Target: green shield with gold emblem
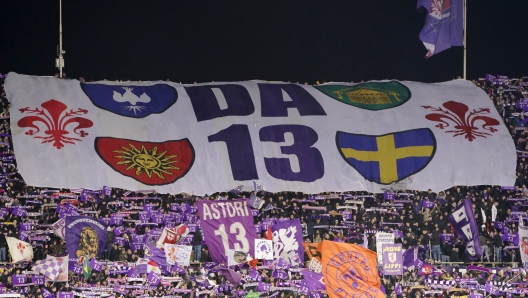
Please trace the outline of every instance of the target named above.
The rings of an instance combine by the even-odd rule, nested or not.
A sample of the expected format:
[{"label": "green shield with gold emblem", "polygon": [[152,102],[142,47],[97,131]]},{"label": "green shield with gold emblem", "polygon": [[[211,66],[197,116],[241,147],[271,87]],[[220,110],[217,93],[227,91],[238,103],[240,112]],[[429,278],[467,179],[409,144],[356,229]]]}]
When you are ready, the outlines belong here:
[{"label": "green shield with gold emblem", "polygon": [[377,111],[378,110],[390,109],[401,105],[408,101],[411,96],[410,90],[405,86],[399,82],[395,81],[389,82],[369,82],[351,86],[343,85],[325,85],[313,86],[317,89],[327,95],[343,103],[364,109]]}]

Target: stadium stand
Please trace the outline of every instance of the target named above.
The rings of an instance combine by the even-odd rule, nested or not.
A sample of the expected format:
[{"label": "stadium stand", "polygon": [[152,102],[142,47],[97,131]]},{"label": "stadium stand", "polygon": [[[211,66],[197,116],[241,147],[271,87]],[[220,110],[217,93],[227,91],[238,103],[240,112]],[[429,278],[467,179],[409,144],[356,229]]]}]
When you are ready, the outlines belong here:
[{"label": "stadium stand", "polygon": [[[111,195],[101,195],[101,203],[80,197],[82,190],[45,188],[27,186],[17,169],[17,163],[10,133],[9,100],[2,88],[0,123],[0,190],[2,194],[0,205],[0,294],[18,294],[22,297],[182,297],[258,297],[258,293],[263,293],[261,297],[327,297],[324,291],[307,291],[302,286],[304,277],[298,269],[291,268],[286,276],[281,276],[270,262],[258,263],[255,271],[250,265],[237,266],[235,271],[242,274],[242,281],[236,285],[232,284],[232,277],[221,268],[223,264],[215,264],[196,224],[196,216],[192,216],[194,204],[199,200],[217,200],[251,196],[250,192],[221,192],[203,198],[185,194],[135,193],[121,189],[112,189]],[[266,237],[268,227],[285,219],[300,218],[305,243],[317,244],[324,240],[358,244],[376,252],[376,232],[394,233],[396,243],[401,243],[405,250],[416,249],[420,263],[407,266],[403,275],[381,277],[381,287],[387,297],[466,297],[472,289],[492,289],[495,296],[524,297],[524,289],[528,284],[527,276],[522,267],[519,249],[526,249],[527,240],[516,237],[518,229],[518,216],[527,210],[528,150],[527,138],[528,108],[528,85],[521,79],[511,79],[500,76],[488,76],[473,83],[488,94],[509,129],[518,152],[517,179],[514,187],[490,185],[453,187],[440,193],[409,191],[393,194],[371,194],[365,192],[327,193],[314,196],[293,192],[271,193],[263,191],[256,194],[264,200],[262,211],[253,220],[261,238]],[[162,225],[150,220],[141,220],[138,210],[143,211],[146,204],[162,209],[164,215],[176,210],[191,230],[181,243],[193,247],[190,266],[180,270],[154,269],[134,275],[134,266],[145,257],[144,247],[138,239],[142,235],[152,236],[152,231]],[[68,211],[69,206],[80,214],[94,216],[108,223],[107,244],[103,254],[97,256],[90,266],[91,273],[85,274],[83,265],[73,264],[65,259],[61,268],[69,268],[56,276],[48,270],[46,278],[34,270],[34,266],[48,260],[62,261],[66,254],[66,244],[54,226]],[[472,262],[464,255],[465,245],[454,232],[448,218],[455,207],[469,196],[479,228],[483,255],[480,262]],[[12,254],[7,241],[10,236],[30,243],[33,249],[32,261],[12,263]],[[159,270],[163,278],[155,287],[149,278],[151,270]],[[116,220],[112,213],[130,211],[123,220]],[[306,267],[311,267],[311,257],[308,250],[305,254]],[[344,197],[356,203],[342,209]],[[47,263],[52,270],[57,264]],[[2,87],[5,76],[0,76]],[[396,200],[386,200],[391,195]]]}]

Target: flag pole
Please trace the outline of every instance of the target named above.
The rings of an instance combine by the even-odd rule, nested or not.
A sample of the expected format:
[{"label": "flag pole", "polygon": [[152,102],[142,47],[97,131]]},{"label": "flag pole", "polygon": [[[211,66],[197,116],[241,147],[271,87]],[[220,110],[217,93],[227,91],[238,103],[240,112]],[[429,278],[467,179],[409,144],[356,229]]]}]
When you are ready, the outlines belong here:
[{"label": "flag pole", "polygon": [[466,43],[467,45],[466,39],[467,41],[467,29],[466,25],[467,19],[467,12],[466,14],[467,8],[467,0],[464,0],[464,12],[463,16],[464,28],[464,42],[463,40],[464,45],[463,56],[464,54],[463,69],[463,77],[464,81],[466,79],[467,61],[467,56],[466,52],[467,48]]}]

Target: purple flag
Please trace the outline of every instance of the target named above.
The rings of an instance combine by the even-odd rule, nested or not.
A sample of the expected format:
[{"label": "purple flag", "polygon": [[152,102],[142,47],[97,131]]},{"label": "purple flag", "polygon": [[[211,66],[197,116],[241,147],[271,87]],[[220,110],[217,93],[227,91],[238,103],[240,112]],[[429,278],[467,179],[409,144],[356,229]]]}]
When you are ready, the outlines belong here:
[{"label": "purple flag", "polygon": [[304,252],[302,230],[299,219],[294,219],[280,222],[272,226],[271,229],[273,233],[274,255],[275,259],[281,258],[289,262],[293,266],[294,266],[304,263]]},{"label": "purple flag", "polygon": [[81,191],[80,199],[82,202],[86,202],[88,201],[96,204],[100,203],[101,199],[100,198],[101,191],[97,190],[98,191],[83,189],[82,193]]},{"label": "purple flag", "polygon": [[402,287],[400,283],[397,283],[394,292],[395,290],[396,295],[399,296],[401,295],[403,291],[402,292]]},{"label": "purple flag", "polygon": [[385,191],[384,194],[384,199],[387,200],[394,200],[396,196],[396,193],[390,192]]},{"label": "purple flag", "polygon": [[149,283],[149,285],[153,286],[157,286],[160,282],[161,280],[161,276],[153,271],[152,271],[147,275],[147,279]]},{"label": "purple flag", "polygon": [[114,286],[113,291],[119,293],[123,295],[126,295],[128,292],[125,287],[124,285],[120,285],[116,283]]},{"label": "purple flag", "polygon": [[200,218],[200,223],[203,231],[203,235],[207,242],[211,256],[214,262],[222,264],[227,264],[227,257],[229,250],[243,251],[245,253],[253,254],[256,235],[253,218],[250,211],[248,198],[229,201],[207,201],[201,200],[197,202],[198,211]]},{"label": "purple flag", "polygon": [[112,188],[107,186],[103,186],[103,191],[102,189],[103,195],[107,196],[111,196],[112,194]]},{"label": "purple flag", "polygon": [[180,267],[177,263],[175,263],[171,270],[176,273],[181,274],[185,274],[185,269]]},{"label": "purple flag", "polygon": [[290,265],[289,261],[284,260],[283,258],[279,258],[275,266],[276,269],[280,269],[287,270],[289,269],[291,265]]},{"label": "purple flag", "polygon": [[122,225],[123,219],[122,217],[115,216],[110,219],[110,225],[115,225],[119,226]]},{"label": "purple flag", "polygon": [[259,272],[254,268],[253,268],[249,275],[249,279],[253,281],[261,281],[262,279],[262,278]]},{"label": "purple flag", "polygon": [[86,257],[90,259],[95,258],[102,253],[105,248],[107,236],[107,227],[105,223],[97,220],[94,218],[86,216],[67,216],[65,220],[66,240],[66,247],[70,258],[75,258]]},{"label": "purple flag", "polygon": [[463,0],[418,0],[417,7],[419,10],[422,6],[427,12],[425,24],[419,35],[420,40],[423,42],[428,52],[426,56],[428,58],[453,46],[463,46],[463,12],[464,14]]},{"label": "purple flag", "polygon": [[221,268],[220,271],[223,276],[225,276],[228,281],[234,286],[238,286],[242,277],[242,274],[234,271],[234,270],[226,268]]},{"label": "purple flag", "polygon": [[468,271],[470,270],[474,270],[488,273],[488,274],[490,273],[490,269],[488,268],[478,266],[468,265],[467,269]]},{"label": "purple flag", "polygon": [[425,249],[417,246],[416,246],[408,248],[403,255],[403,266],[408,267],[414,266],[418,266],[423,262],[419,259],[419,255],[425,253]]},{"label": "purple flag", "polygon": [[258,284],[258,291],[264,293],[269,292],[271,289],[272,284],[270,283],[266,283],[259,281]]},{"label": "purple flag", "polygon": [[73,292],[64,292],[60,291],[59,290],[57,298],[58,297],[59,298],[74,298]]},{"label": "purple flag", "polygon": [[41,275],[32,275],[31,278],[31,282],[37,285],[44,285],[45,281],[45,276]]},{"label": "purple flag", "polygon": [[165,265],[167,264],[166,259],[165,252],[158,248],[154,245],[150,244],[144,244],[144,257],[151,260],[155,262],[159,265]]},{"label": "purple flag", "polygon": [[26,210],[22,208],[15,207],[13,208],[11,213],[15,216],[21,217],[25,217],[27,213],[27,211]]},{"label": "purple flag", "polygon": [[422,208],[426,208],[430,209],[434,208],[434,202],[432,202],[427,200],[423,200],[422,203]]},{"label": "purple flag", "polygon": [[27,275],[23,274],[16,274],[12,276],[12,281],[13,285],[25,284],[27,279]]},{"label": "purple flag", "polygon": [[272,274],[272,277],[278,279],[285,280],[289,278],[288,273],[286,271],[282,270],[274,270]]},{"label": "purple flag", "polygon": [[33,223],[20,223],[19,226],[19,232],[22,231],[27,231],[32,230],[33,226]]},{"label": "purple flag", "polygon": [[90,266],[92,269],[92,270],[100,272],[103,268],[102,264],[98,262],[95,258],[92,258],[90,261]]},{"label": "purple flag", "polygon": [[46,298],[55,298],[55,295],[53,294],[48,290],[46,288],[42,288],[41,291],[43,297]]},{"label": "purple flag", "polygon": [[479,237],[478,228],[473,213],[470,199],[466,199],[463,204],[459,205],[449,216],[449,220],[454,228],[458,236],[464,240],[466,244],[466,250],[465,252],[469,259],[474,261],[480,259],[482,252]]},{"label": "purple flag", "polygon": [[383,275],[403,275],[402,248],[402,244],[382,244],[382,251]]},{"label": "purple flag", "polygon": [[326,287],[323,281],[323,277],[322,274],[320,274],[307,270],[300,271],[304,277],[306,284],[310,291],[326,291]]},{"label": "purple flag", "polygon": [[440,238],[442,242],[446,242],[446,241],[450,244],[454,243],[453,242],[454,236],[453,234],[442,234],[444,233],[440,234]]}]

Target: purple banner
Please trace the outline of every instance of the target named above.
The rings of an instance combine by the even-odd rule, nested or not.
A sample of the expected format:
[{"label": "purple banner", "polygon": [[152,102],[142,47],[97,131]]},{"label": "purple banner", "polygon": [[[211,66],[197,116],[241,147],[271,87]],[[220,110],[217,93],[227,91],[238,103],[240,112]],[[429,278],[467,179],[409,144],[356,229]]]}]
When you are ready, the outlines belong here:
[{"label": "purple banner", "polygon": [[161,280],[161,276],[153,271],[152,271],[148,274],[147,278],[149,285],[153,286],[157,286],[160,282]]},{"label": "purple banner", "polygon": [[103,190],[102,191],[103,195],[107,196],[111,196],[112,194],[112,188],[107,186],[103,186]]},{"label": "purple banner", "polygon": [[293,266],[304,263],[304,252],[302,230],[299,219],[295,219],[293,220],[289,220],[277,223],[271,227],[273,234],[274,256],[275,260],[281,258],[289,262]]},{"label": "purple banner", "polygon": [[74,298],[74,296],[73,292],[64,292],[60,291],[59,293],[58,291],[58,296],[56,297],[61,298]]},{"label": "purple banner", "polygon": [[402,247],[402,244],[382,244],[382,249],[383,271],[383,275],[403,275]]},{"label": "purple banner", "polygon": [[92,269],[92,270],[96,271],[101,272],[103,268],[103,265],[100,263],[94,258],[93,257],[90,261],[90,265]]},{"label": "purple banner", "polygon": [[430,208],[428,209],[434,208],[434,202],[432,202],[427,200],[423,200],[422,203],[422,208]]},{"label": "purple banner", "polygon": [[512,242],[514,246],[515,245],[519,245],[519,237],[518,233],[513,233],[515,234],[509,233],[505,233],[507,234],[503,234],[502,239],[505,242]]},{"label": "purple banner", "polygon": [[12,276],[12,284],[14,285],[25,284],[27,279],[27,275],[23,274],[16,274]]},{"label": "purple banner", "polygon": [[384,194],[384,199],[387,200],[394,200],[396,197],[396,193],[389,192],[385,191]]},{"label": "purple banner", "polygon": [[221,264],[227,264],[227,257],[229,250],[241,251],[254,255],[254,244],[256,235],[253,218],[250,211],[248,198],[229,201],[211,201],[199,200],[197,203],[199,215],[204,237],[207,241],[211,256],[214,261]]},{"label": "purple banner", "polygon": [[36,285],[44,285],[45,281],[45,276],[41,275],[32,275],[31,278],[31,282],[35,284]]},{"label": "purple banner", "polygon": [[407,249],[403,255],[403,266],[407,267],[416,266],[420,266],[423,262],[420,260],[419,255],[425,253],[425,248],[415,246],[408,249]]},{"label": "purple banner", "polygon": [[463,204],[459,205],[449,216],[449,220],[454,228],[458,236],[465,241],[466,245],[466,250],[465,252],[469,259],[474,261],[480,259],[482,252],[479,237],[478,228],[473,213],[470,199],[466,199]]},{"label": "purple banner", "polygon": [[86,257],[90,259],[95,258],[102,253],[105,248],[107,236],[107,228],[106,224],[91,217],[85,216],[67,216],[65,220],[66,240],[66,247],[70,258],[75,258]]},{"label": "purple banner", "polygon": [[440,234],[440,238],[442,242],[449,242],[447,243],[452,244],[454,239],[454,235],[452,234]]}]

